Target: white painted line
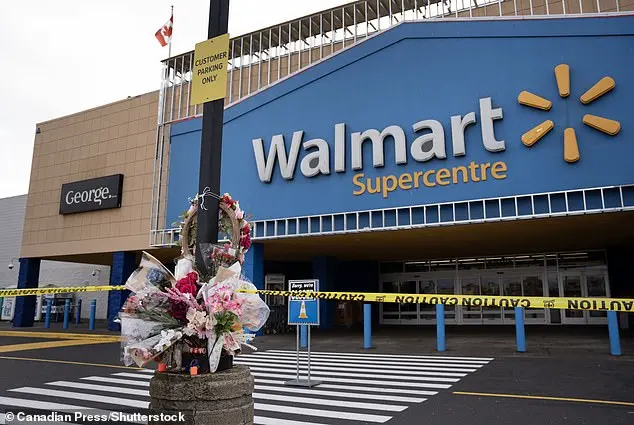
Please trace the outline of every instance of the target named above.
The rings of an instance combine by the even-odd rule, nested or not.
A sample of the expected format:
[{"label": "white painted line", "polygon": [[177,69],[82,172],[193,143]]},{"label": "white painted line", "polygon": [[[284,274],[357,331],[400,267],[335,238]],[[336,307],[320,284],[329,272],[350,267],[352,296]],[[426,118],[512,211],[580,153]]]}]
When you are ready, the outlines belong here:
[{"label": "white painted line", "polygon": [[121,373],[114,373],[110,375],[115,376],[128,377],[132,378],[143,379],[151,380],[153,376],[131,373],[123,372],[119,372]]},{"label": "white painted line", "polygon": [[[381,379],[397,379],[407,381],[441,382],[447,382],[454,383],[461,380],[458,378],[454,378],[430,376],[406,376],[369,373],[370,374],[346,372],[324,371],[313,370],[311,367],[311,375],[320,376],[328,376],[362,378],[368,378],[376,380]],[[251,371],[271,372],[292,373],[292,370],[278,369],[271,367],[250,367]]]},{"label": "white painted line", "polygon": [[[316,395],[327,397],[336,397],[358,399],[363,399],[412,403],[420,403],[427,400],[424,398],[418,398],[399,396],[367,394],[349,391],[332,391],[317,389],[310,389],[286,386],[279,387],[275,386],[259,385],[256,382],[255,390],[265,392],[269,391],[276,392]],[[318,386],[313,388],[318,388],[322,385]]]},{"label": "white painted line", "polygon": [[252,397],[256,399],[271,401],[276,401],[305,404],[312,404],[320,406],[336,406],[348,408],[352,408],[373,410],[395,412],[400,412],[406,410],[407,406],[374,403],[354,402],[307,397],[294,396],[253,392]]},{"label": "white painted line", "polygon": [[[405,355],[377,354],[371,353],[353,353],[331,352],[325,352],[315,351],[310,354],[338,355],[343,354],[345,355],[350,354],[362,356],[367,357],[397,358],[414,359],[439,359],[462,360],[483,361],[488,362],[494,360],[494,358],[468,357],[449,357],[447,356]],[[271,350],[261,351],[261,353],[273,352],[286,353],[290,353],[295,354],[295,351],[289,350],[277,350],[273,349]]]},{"label": "white painted line", "polygon": [[[75,412],[80,412],[89,415],[110,415],[112,412],[81,406],[33,400],[5,397],[0,397],[0,406],[6,406],[19,407],[28,409],[43,410],[62,413]],[[136,421],[133,423],[143,424],[147,424],[147,421]]]},{"label": "white painted line", "polygon": [[[467,376],[467,373],[453,373],[464,370],[460,369],[453,371],[455,372],[450,372],[446,369],[440,369],[440,371],[434,371],[432,367],[432,371],[422,370],[396,370],[380,368],[376,369],[361,367],[338,367],[314,365],[311,360],[311,370],[347,371],[351,372],[378,373],[392,374],[398,376],[438,376],[459,377],[463,377]],[[291,362],[287,362],[283,364],[270,364],[264,361],[260,362],[256,362],[242,359],[233,361],[238,364],[257,367],[259,366],[266,367],[287,368],[296,369],[297,365]],[[300,364],[300,369],[307,369],[307,364]],[[472,370],[467,370],[468,372]]]},{"label": "white painted line", "polygon": [[70,388],[82,389],[99,391],[106,392],[111,392],[121,394],[127,394],[140,396],[149,397],[149,390],[144,390],[131,388],[112,386],[108,386],[91,384],[78,382],[59,381],[45,383],[48,385],[51,385]]},{"label": "white painted line", "polygon": [[149,387],[150,384],[149,381],[144,381],[130,380],[113,378],[97,376],[90,376],[88,377],[84,377],[79,379],[94,381],[110,383],[129,385],[133,385],[145,387]]},{"label": "white painted line", "polygon": [[[333,361],[334,360],[352,362],[370,362],[373,364],[390,364],[412,366],[437,366],[460,367],[481,367],[486,365],[490,362],[476,362],[461,360],[443,360],[425,359],[421,360],[411,359],[400,359],[378,358],[360,357],[353,354],[329,355],[316,355],[311,353],[311,360]],[[284,359],[297,359],[296,353],[264,353],[246,354],[241,355],[241,357],[271,358]],[[307,359],[307,354],[304,352],[300,352],[300,359]]]},{"label": "white painted line", "polygon": [[311,422],[299,421],[282,419],[278,418],[271,418],[258,416],[254,416],[254,425],[328,425],[326,424]]},{"label": "white painted line", "polygon": [[[337,376],[333,377],[324,376],[325,377],[319,377],[320,382],[321,381],[347,383],[370,385],[380,385],[384,388],[387,386],[415,388],[423,388],[446,389],[451,388],[450,384],[423,383],[419,382],[387,381],[382,381],[362,379],[356,379],[342,378]],[[258,377],[274,378],[287,380],[296,379],[296,374],[283,375],[276,373],[265,373],[254,371],[251,375]]]},{"label": "white painted line", "polygon": [[368,414],[362,414],[339,411],[331,411],[327,410],[302,408],[280,405],[275,405],[258,403],[254,403],[254,410],[260,410],[269,411],[310,416],[341,419],[370,422],[381,423],[386,422],[392,418],[391,416],[387,416]]},{"label": "white painted line", "polygon": [[46,388],[23,387],[21,388],[13,389],[8,391],[15,392],[36,395],[40,395],[75,399],[117,405],[140,408],[149,408],[149,401],[144,401],[127,399],[107,396],[103,396],[76,392],[54,390]]},{"label": "white painted line", "polygon": [[147,373],[154,374],[156,371],[152,369],[140,369],[142,370],[137,370],[137,372]]},{"label": "white painted line", "polygon": [[[388,388],[384,387],[364,386],[339,385],[335,384],[327,384],[323,383],[315,388],[324,389],[324,388],[331,389],[337,389],[349,391],[360,391],[377,393],[398,394],[403,394],[405,391],[408,395],[429,396],[437,395],[438,391],[429,391],[406,389]],[[255,377],[254,379],[256,384],[286,385],[284,380],[272,380],[259,378]],[[284,388],[297,388],[295,387],[281,387]],[[325,379],[319,378],[323,381]]]},{"label": "white painted line", "polygon": [[[316,360],[311,357],[311,365],[320,365],[338,367],[351,367],[356,368],[379,369],[403,371],[415,371],[419,370],[430,371],[461,372],[471,373],[476,371],[482,366],[471,366],[465,367],[454,365],[432,364],[422,366],[416,366],[404,363],[402,366],[396,366],[391,363],[380,364],[365,362],[350,362],[342,360],[332,361],[334,360]],[[265,358],[261,356],[247,357],[242,355],[234,359],[234,363],[261,362],[268,364],[274,363],[279,364],[289,364],[296,365],[296,359],[287,358],[283,359]],[[308,360],[301,358],[300,364],[306,365]]]}]

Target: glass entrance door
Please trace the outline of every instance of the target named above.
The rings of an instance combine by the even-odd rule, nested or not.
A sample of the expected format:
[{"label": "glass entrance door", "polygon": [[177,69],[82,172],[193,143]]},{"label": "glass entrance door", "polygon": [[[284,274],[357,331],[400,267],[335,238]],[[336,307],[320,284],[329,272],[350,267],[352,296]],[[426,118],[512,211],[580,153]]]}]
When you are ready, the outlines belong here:
[{"label": "glass entrance door", "polygon": [[[561,274],[562,286],[562,297],[584,297],[585,289],[582,280],[582,276],[580,272],[564,272]],[[584,312],[580,310],[568,310],[564,310],[563,321],[564,324],[582,324],[586,322]]]},{"label": "glass entrance door", "polygon": [[[469,276],[461,277],[461,295],[467,295],[477,296],[481,295],[480,275],[475,276]],[[466,305],[461,306],[462,314],[462,322],[465,324],[482,324],[482,306]]]}]

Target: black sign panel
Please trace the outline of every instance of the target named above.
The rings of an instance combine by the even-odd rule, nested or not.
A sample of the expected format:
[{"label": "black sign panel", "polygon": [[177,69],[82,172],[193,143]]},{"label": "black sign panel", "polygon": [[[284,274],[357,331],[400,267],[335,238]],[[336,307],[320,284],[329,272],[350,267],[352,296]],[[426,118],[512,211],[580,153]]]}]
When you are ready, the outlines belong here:
[{"label": "black sign panel", "polygon": [[121,207],[123,174],[114,175],[65,184],[62,185],[59,214],[69,214],[115,208]]}]

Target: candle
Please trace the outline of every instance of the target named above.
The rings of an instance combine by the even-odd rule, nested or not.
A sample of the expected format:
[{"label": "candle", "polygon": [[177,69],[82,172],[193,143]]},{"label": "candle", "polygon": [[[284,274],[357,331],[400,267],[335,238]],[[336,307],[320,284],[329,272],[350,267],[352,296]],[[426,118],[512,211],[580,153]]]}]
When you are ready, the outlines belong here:
[{"label": "candle", "polygon": [[165,372],[167,368],[166,369],[166,364],[164,363],[159,363],[158,366],[158,372]]},{"label": "candle", "polygon": [[191,367],[190,368],[190,376],[196,376],[198,373],[198,368],[197,366],[193,366]]}]

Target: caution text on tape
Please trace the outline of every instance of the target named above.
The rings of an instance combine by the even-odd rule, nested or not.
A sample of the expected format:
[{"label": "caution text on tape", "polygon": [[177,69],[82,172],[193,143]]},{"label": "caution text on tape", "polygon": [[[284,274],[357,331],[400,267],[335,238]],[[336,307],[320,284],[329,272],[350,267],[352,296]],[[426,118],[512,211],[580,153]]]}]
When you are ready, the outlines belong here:
[{"label": "caution text on tape", "polygon": [[101,291],[124,290],[126,286],[88,286],[84,287],[70,287],[48,288],[17,289],[10,289],[0,290],[0,297],[6,297],[27,296],[40,295],[55,294],[77,292],[94,292]]},{"label": "caution text on tape", "polygon": [[634,299],[598,298],[541,297],[482,296],[468,295],[434,294],[404,294],[382,293],[334,292],[312,292],[257,290],[243,290],[243,292],[273,296],[314,298],[324,300],[368,302],[414,304],[443,304],[449,306],[478,307],[501,307],[510,308],[517,307],[542,309],[547,308],[557,309],[617,311],[630,312],[634,311]]}]

